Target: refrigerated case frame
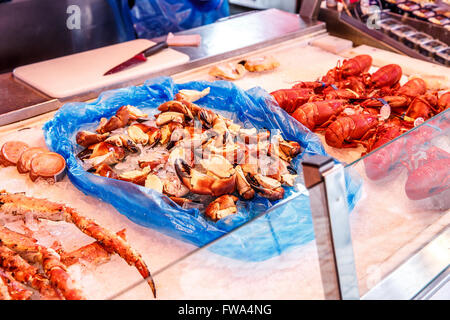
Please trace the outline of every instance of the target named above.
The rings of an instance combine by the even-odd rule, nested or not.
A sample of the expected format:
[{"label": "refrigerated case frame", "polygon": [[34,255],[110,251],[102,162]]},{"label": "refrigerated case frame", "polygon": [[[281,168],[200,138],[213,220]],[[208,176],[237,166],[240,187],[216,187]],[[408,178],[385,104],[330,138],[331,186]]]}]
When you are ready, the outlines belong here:
[{"label": "refrigerated case frame", "polygon": [[[382,299],[388,297],[391,299],[411,299],[419,297],[421,293],[437,285],[435,281],[448,269],[448,261],[440,261],[429,268],[424,268],[423,260],[427,258],[432,250],[437,246],[439,250],[446,249],[446,245],[450,242],[448,228],[427,245],[410,258],[376,286],[364,295],[361,299]],[[153,74],[153,76],[173,74],[211,63],[251,52],[289,40],[301,37],[315,36],[326,33],[323,23],[313,23],[309,28],[260,42],[246,47],[209,57],[197,59],[188,64],[173,69],[167,70],[160,74]],[[26,115],[18,113],[12,119],[16,121],[35,116],[44,112],[48,112],[57,108],[62,104],[59,100],[54,99],[42,104],[31,106],[25,111]],[[422,281],[418,281],[413,287],[409,287],[407,291],[403,290],[404,281],[409,281],[405,270],[408,270],[410,276],[423,274]],[[86,100],[97,96],[99,92],[92,92],[87,95],[82,97],[75,97],[75,99]],[[343,294],[334,297],[338,298],[348,298],[355,299],[359,298],[359,294],[353,294],[349,296]],[[340,228],[333,228],[332,232],[338,232],[332,237],[342,237]],[[139,84],[143,82],[143,79],[135,79],[132,84]],[[333,246],[331,249],[335,257],[340,255]],[[328,212],[328,217],[330,218],[329,206],[322,209]],[[327,202],[333,205],[333,199],[327,199],[323,204]],[[409,272],[411,269],[415,264],[414,273]],[[120,86],[131,85],[127,83],[118,85]],[[325,179],[319,183],[327,183]],[[324,185],[323,188],[333,187]],[[330,170],[336,170],[336,168],[330,168]],[[339,274],[339,270],[336,270],[336,274]],[[333,223],[328,221],[330,225]],[[355,273],[352,277],[356,277]]]}]

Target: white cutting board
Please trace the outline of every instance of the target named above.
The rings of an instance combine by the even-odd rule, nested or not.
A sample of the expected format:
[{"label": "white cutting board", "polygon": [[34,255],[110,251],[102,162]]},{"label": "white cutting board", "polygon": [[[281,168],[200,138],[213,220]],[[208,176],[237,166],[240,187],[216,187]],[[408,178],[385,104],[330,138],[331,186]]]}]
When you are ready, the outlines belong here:
[{"label": "white cutting board", "polygon": [[145,39],[138,39],[67,56],[19,67],[13,70],[14,76],[31,86],[54,98],[65,98],[85,93],[94,90],[137,78],[141,76],[188,62],[190,56],[169,48],[165,49],[147,58],[147,61],[112,75],[102,76],[105,72],[155,43]]}]

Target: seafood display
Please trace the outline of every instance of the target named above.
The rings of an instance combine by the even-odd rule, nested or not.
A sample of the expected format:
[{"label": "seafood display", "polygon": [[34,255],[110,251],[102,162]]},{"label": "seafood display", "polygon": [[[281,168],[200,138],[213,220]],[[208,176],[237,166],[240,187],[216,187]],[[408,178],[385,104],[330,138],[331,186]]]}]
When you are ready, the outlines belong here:
[{"label": "seafood display", "polygon": [[[0,217],[2,222],[0,226],[0,299],[30,299],[35,295],[42,299],[59,299],[76,300],[85,299],[82,291],[74,281],[68,271],[68,267],[81,261],[87,261],[93,265],[97,265],[107,262],[111,254],[117,254],[131,266],[135,267],[147,282],[154,296],[156,297],[156,288],[148,268],[139,253],[130,246],[125,239],[125,230],[121,230],[116,234],[99,225],[94,221],[81,215],[71,207],[43,199],[29,197],[21,193],[12,194],[5,191],[0,191]],[[58,242],[49,247],[43,245],[33,236],[33,232],[27,227],[27,223],[30,219],[38,221],[45,220],[49,221],[70,223],[77,227],[80,231],[96,240],[95,242],[70,252],[64,251]],[[11,221],[23,221],[23,227],[26,232],[20,233],[7,227]]]},{"label": "seafood display", "polygon": [[402,68],[395,64],[385,65],[372,74],[368,73],[372,63],[372,58],[368,55],[360,55],[339,63],[318,81],[296,83],[291,89],[281,89],[271,93],[280,106],[301,123],[313,131],[323,133],[327,144],[332,147],[337,148],[355,147],[362,144],[369,152],[375,149],[417,125],[450,107],[449,98],[450,92],[442,92],[428,90],[425,81],[420,78],[412,78],[403,85],[399,85],[402,74]]},{"label": "seafood display", "polygon": [[250,58],[242,60],[237,63],[230,62],[223,64],[211,67],[209,71],[209,75],[219,79],[226,80],[237,80],[243,78],[247,72],[261,72],[273,70],[279,67],[279,62],[272,56],[263,56],[261,57]]},{"label": "seafood display", "polygon": [[31,180],[34,181],[41,179],[53,182],[58,182],[64,178],[66,171],[66,163],[64,158],[58,154],[39,147],[30,147],[25,143],[21,141],[8,141],[3,144],[0,151],[0,165],[7,166],[16,166],[19,173],[24,174],[28,173]]},{"label": "seafood display", "polygon": [[84,147],[77,155],[86,171],[100,176],[130,182],[162,193],[184,208],[198,208],[213,222],[237,212],[236,204],[238,200],[250,200],[257,194],[272,201],[283,199],[285,190],[282,186],[293,186],[298,174],[291,165],[291,161],[302,152],[299,142],[285,140],[278,132],[253,128],[245,128],[229,119],[208,109],[198,106],[194,102],[208,94],[209,88],[202,91],[190,90],[180,90],[175,96],[175,100],[167,101],[158,106],[160,113],[151,118],[135,106],[121,106],[110,119],[102,118],[95,131],[80,130],[75,138],[78,145]]}]

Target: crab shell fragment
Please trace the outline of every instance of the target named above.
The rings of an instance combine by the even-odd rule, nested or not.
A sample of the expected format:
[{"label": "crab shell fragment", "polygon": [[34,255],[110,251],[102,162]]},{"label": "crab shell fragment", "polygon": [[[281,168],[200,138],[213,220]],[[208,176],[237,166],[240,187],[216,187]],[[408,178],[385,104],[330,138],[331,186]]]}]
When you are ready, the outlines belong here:
[{"label": "crab shell fragment", "polygon": [[229,80],[237,80],[242,78],[247,72],[247,71],[243,65],[236,63],[232,63],[230,62],[225,64],[212,67],[209,71],[209,75],[213,76],[220,79]]},{"label": "crab shell fragment", "polygon": [[251,58],[244,60],[244,66],[248,72],[259,72],[271,70],[276,69],[280,65],[278,61],[272,56],[264,56],[260,57]]}]

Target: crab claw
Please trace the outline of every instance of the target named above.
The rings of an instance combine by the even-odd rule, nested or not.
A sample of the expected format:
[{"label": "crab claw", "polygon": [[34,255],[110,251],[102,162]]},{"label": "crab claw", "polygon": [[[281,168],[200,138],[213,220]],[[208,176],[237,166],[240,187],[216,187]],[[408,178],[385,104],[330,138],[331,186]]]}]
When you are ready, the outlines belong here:
[{"label": "crab claw", "polygon": [[291,159],[297,156],[301,152],[301,148],[300,144],[294,141],[285,141],[287,140],[280,142],[280,148],[283,152],[286,155]]},{"label": "crab claw", "polygon": [[272,178],[267,177],[260,174],[257,174],[253,176],[247,174],[247,180],[252,187],[257,190],[260,195],[272,201],[278,200],[283,198],[284,194],[284,190],[280,182]]},{"label": "crab claw", "polygon": [[148,117],[148,114],[143,113],[141,110],[135,107],[130,105],[126,105],[119,108],[117,112],[116,111],[116,116],[123,119],[127,117],[131,121],[140,119]]},{"label": "crab claw", "polygon": [[76,143],[84,147],[89,147],[89,146],[103,141],[107,138],[109,134],[108,133],[100,134],[87,131],[83,130],[84,131],[79,131],[76,136]]},{"label": "crab claw", "polygon": [[147,176],[148,176],[151,170],[149,166],[143,168],[143,170],[134,170],[125,172],[119,175],[118,179],[121,180],[129,182],[143,186],[145,185]]},{"label": "crab claw", "polygon": [[100,176],[114,179],[118,179],[118,176],[114,171],[109,165],[103,163],[96,168],[95,174]]},{"label": "crab claw", "polygon": [[174,112],[183,114],[187,120],[191,120],[194,118],[190,109],[186,104],[181,101],[172,100],[164,103],[159,106],[158,109],[159,110],[164,113],[167,112]]},{"label": "crab claw", "polygon": [[210,88],[208,87],[201,91],[183,89],[178,92],[175,96],[176,101],[177,100],[184,100],[190,102],[194,102],[202,98],[210,93]]},{"label": "crab claw", "polygon": [[178,177],[187,188],[193,193],[205,195],[220,196],[226,194],[230,194],[234,192],[236,184],[236,178],[234,169],[227,173],[226,173],[219,168],[215,168],[210,171],[208,169],[206,174],[192,168],[188,164],[184,159],[179,158],[175,160],[174,166]]},{"label": "crab claw", "polygon": [[141,118],[147,117],[149,115],[143,113],[142,111],[135,107],[129,105],[123,106],[118,109],[115,115],[108,120],[106,118],[102,118],[98,127],[96,131],[101,134],[125,127],[127,125],[132,121],[137,120]]},{"label": "crab claw", "polygon": [[211,129],[214,125],[214,121],[216,120],[217,116],[217,114],[210,110],[205,109],[201,109],[198,113],[198,117],[204,128]]},{"label": "crab claw", "polygon": [[185,120],[185,115],[182,113],[169,111],[161,113],[157,116],[156,123],[157,126],[162,126],[171,122],[174,122],[182,124]]},{"label": "crab claw", "polygon": [[133,153],[138,153],[139,149],[135,142],[129,136],[125,135],[120,135],[119,134],[111,136],[104,141],[111,144],[112,144],[118,147],[123,147],[129,151]]},{"label": "crab claw", "polygon": [[[108,164],[108,165],[117,163],[125,157],[125,152],[124,148],[116,146],[112,144],[105,142],[101,142],[94,145],[90,146],[87,150],[83,151],[79,154],[80,158],[84,161],[90,163],[91,166],[95,168],[102,164]],[[80,156],[81,153],[85,153],[87,155],[85,157]],[[88,154],[90,158],[86,159]],[[92,150],[92,152],[88,152],[88,150]]]},{"label": "crab claw", "polygon": [[225,217],[237,213],[236,202],[238,198],[232,195],[223,195],[210,203],[206,209],[206,215],[214,221],[217,221]]},{"label": "crab claw", "polygon": [[245,175],[241,167],[239,165],[235,167],[236,173],[236,187],[239,194],[241,196],[246,200],[250,200],[254,197],[255,193],[254,189],[252,188],[250,184],[245,177]]},{"label": "crab claw", "polygon": [[109,120],[105,118],[102,118],[99,125],[96,130],[97,132],[101,134],[113,131],[114,130],[121,128],[127,125],[129,118],[126,118],[122,119],[116,116],[112,116]]}]

